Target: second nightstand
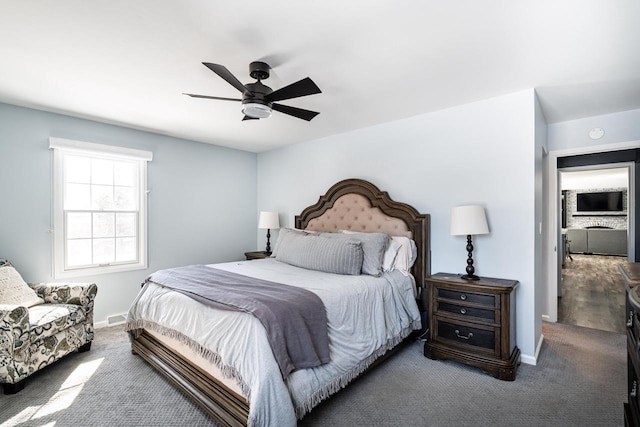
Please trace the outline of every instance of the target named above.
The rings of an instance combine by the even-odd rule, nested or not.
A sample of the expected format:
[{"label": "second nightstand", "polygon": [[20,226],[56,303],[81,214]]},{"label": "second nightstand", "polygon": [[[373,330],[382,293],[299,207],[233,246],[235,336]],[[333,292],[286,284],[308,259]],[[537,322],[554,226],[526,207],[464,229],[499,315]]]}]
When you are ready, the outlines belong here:
[{"label": "second nightstand", "polygon": [[515,343],[515,291],[519,281],[501,279],[485,278],[475,281],[466,280],[454,274],[439,273],[427,278],[430,298],[430,338],[425,345],[424,355],[431,359],[449,359],[483,369],[498,379],[514,381],[520,356],[520,351]]},{"label": "second nightstand", "polygon": [[271,253],[263,251],[253,251],[251,252],[245,252],[244,254],[247,260],[251,260],[269,258],[271,255]]}]

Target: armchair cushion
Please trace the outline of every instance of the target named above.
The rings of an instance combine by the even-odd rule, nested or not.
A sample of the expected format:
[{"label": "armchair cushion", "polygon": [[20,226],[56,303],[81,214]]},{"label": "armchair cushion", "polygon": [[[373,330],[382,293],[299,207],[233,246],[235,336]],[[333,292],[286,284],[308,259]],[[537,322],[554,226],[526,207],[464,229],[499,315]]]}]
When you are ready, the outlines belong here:
[{"label": "armchair cushion", "polygon": [[30,288],[17,271],[7,260],[0,260],[0,304],[11,305],[20,305],[28,308],[40,304],[44,303],[44,300],[38,296],[34,290]]},{"label": "armchair cushion", "polygon": [[29,308],[29,317],[30,329],[32,336],[32,340],[37,337],[39,339],[54,335],[59,331],[66,329],[74,325],[85,322],[86,316],[82,306],[70,304],[43,304]]}]

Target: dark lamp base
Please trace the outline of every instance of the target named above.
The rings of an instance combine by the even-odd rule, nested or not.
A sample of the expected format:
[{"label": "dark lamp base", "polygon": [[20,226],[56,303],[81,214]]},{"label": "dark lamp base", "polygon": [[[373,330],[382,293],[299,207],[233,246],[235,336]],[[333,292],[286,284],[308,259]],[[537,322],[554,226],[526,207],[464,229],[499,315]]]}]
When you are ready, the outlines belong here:
[{"label": "dark lamp base", "polygon": [[472,254],[473,250],[472,237],[471,235],[467,235],[467,245],[466,247],[468,254],[466,272],[468,274],[460,276],[462,279],[475,281],[480,280],[480,277],[474,274],[475,273],[475,269],[473,265],[473,261]]}]

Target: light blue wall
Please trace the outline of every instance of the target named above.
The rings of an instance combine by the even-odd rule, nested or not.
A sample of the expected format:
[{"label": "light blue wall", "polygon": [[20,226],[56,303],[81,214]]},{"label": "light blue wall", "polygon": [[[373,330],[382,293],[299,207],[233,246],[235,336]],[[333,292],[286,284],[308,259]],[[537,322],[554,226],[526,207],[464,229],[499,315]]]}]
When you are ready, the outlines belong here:
[{"label": "light blue wall", "polygon": [[[517,292],[517,342],[523,354],[533,357],[539,333],[536,328],[539,307],[535,305],[535,269],[537,229],[536,220],[541,211],[536,205],[537,189],[535,181],[541,176],[537,151],[542,142],[535,140],[535,96],[533,89],[488,100],[270,151],[258,155],[258,209],[279,211],[284,226],[293,226],[294,216],[316,201],[335,182],[349,177],[369,180],[396,200],[409,203],[422,213],[431,214],[432,272],[464,273],[466,262],[465,236],[451,236],[449,218],[451,207],[476,202],[486,207],[491,234],[474,238],[474,256],[477,273],[484,276],[516,279],[522,282]],[[258,239],[260,246],[264,238],[260,232]]]},{"label": "light blue wall", "polygon": [[[576,120],[550,124],[548,130],[549,150],[552,151],[596,147],[609,144],[640,140],[640,109],[610,114],[590,117]],[[605,129],[605,134],[600,140],[593,140],[588,136],[589,130],[597,127]]]},{"label": "light blue wall", "polygon": [[256,193],[256,154],[200,143],[4,104],[0,104],[0,181],[3,187],[0,209],[0,257],[8,258],[18,269],[27,281],[52,281],[51,218],[51,155],[47,140],[51,136],[152,151],[155,156],[148,166],[149,204],[149,269],[83,278],[75,280],[97,282],[99,289],[95,310],[95,321],[104,321],[108,315],[126,312],[146,276],[159,269],[188,264],[221,262],[244,258],[242,253],[255,248],[257,220]]}]

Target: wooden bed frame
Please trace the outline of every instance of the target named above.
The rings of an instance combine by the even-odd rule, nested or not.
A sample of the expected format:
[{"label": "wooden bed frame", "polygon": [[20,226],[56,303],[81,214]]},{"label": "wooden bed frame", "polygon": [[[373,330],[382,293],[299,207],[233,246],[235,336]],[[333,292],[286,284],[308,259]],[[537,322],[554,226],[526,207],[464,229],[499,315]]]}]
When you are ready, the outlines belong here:
[{"label": "wooden bed frame", "polygon": [[[247,424],[249,409],[249,404],[244,397],[231,390],[219,380],[183,356],[156,339],[149,333],[143,330],[132,341],[132,352],[142,357],[217,422],[224,426],[243,426]],[[373,208],[377,208],[390,219],[401,219],[405,224],[418,249],[418,255],[411,272],[415,279],[418,290],[419,305],[422,312],[428,307],[427,298],[428,294],[423,289],[430,271],[429,222],[429,215],[420,214],[409,205],[391,200],[387,192],[380,191],[375,185],[361,179],[347,179],[334,184],[326,194],[320,197],[317,203],[304,209],[300,215],[295,217],[295,227],[305,229],[312,220],[320,217],[331,209],[340,197],[354,193],[365,197]],[[397,346],[378,359],[370,368],[376,365],[401,346]]]}]

